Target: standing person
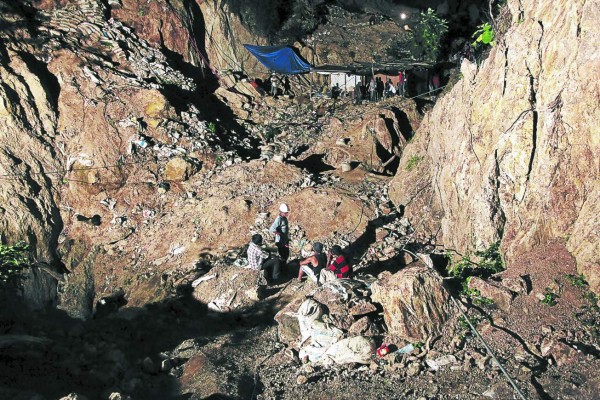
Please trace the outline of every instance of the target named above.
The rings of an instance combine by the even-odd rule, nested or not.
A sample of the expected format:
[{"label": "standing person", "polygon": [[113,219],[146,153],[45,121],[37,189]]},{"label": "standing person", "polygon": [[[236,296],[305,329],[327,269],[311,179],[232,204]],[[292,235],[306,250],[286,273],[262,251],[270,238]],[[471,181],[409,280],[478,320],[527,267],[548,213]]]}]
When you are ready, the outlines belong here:
[{"label": "standing person", "polygon": [[396,92],[396,90],[390,78],[389,80],[389,77],[386,83],[385,96],[387,98],[394,96]]},{"label": "standing person", "polygon": [[360,105],[362,100],[362,94],[360,82],[359,82],[355,85],[354,89],[355,105]]},{"label": "standing person", "polygon": [[289,209],[286,203],[282,203],[279,208],[279,214],[271,226],[269,230],[271,234],[275,235],[275,243],[278,249],[279,256],[285,266],[289,257],[289,225],[287,217],[289,213]]},{"label": "standing person", "polygon": [[262,245],[263,241],[262,235],[258,234],[253,235],[247,251],[247,259],[250,268],[257,271],[263,271],[263,274],[269,285],[277,282],[280,276],[281,264],[281,260],[277,257],[271,257],[268,252],[264,251],[260,246]]},{"label": "standing person", "polygon": [[374,76],[372,78],[369,84],[370,100],[372,102],[376,101],[377,86],[377,82]]},{"label": "standing person", "polygon": [[377,100],[381,100],[383,97],[384,87],[384,83],[380,77],[377,77],[377,81],[376,85],[377,91]]},{"label": "standing person", "polygon": [[319,277],[320,273],[327,265],[327,256],[323,252],[323,244],[319,242],[315,242],[313,245],[313,254],[300,262],[300,267],[298,277],[299,283],[302,279],[303,274],[306,274],[311,279],[315,282],[319,283]]},{"label": "standing person", "polygon": [[271,75],[270,81],[271,87],[271,95],[274,97],[276,97],[278,93],[278,84],[277,79],[275,75]]},{"label": "standing person", "polygon": [[405,88],[406,76],[405,71],[400,71],[398,75],[399,80],[398,81],[398,95],[400,96],[404,96],[405,94]]},{"label": "standing person", "polygon": [[439,73],[435,73],[432,78],[432,82],[434,90],[437,90],[440,86],[440,77]]}]

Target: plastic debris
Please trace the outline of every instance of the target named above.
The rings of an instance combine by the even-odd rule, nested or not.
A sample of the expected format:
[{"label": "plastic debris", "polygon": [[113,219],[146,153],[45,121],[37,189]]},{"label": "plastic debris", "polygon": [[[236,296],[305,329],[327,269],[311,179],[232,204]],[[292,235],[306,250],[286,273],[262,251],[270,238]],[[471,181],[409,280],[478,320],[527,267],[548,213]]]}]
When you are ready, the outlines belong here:
[{"label": "plastic debris", "polygon": [[197,287],[200,283],[216,278],[216,275],[212,274],[214,275],[205,275],[193,281],[191,285],[193,288]]}]

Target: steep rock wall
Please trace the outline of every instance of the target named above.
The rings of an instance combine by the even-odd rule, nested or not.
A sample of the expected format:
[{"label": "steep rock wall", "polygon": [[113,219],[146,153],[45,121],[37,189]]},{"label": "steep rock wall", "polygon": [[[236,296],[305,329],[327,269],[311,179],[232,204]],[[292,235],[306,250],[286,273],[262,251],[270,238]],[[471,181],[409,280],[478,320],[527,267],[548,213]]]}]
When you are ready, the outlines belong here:
[{"label": "steep rock wall", "polygon": [[220,72],[224,79],[227,75],[226,70],[237,71],[242,71],[250,75],[262,75],[268,71],[244,48],[242,44],[267,45],[266,39],[255,35],[245,28],[239,17],[230,12],[226,3],[221,0],[213,0],[200,3],[200,7],[205,23],[205,48],[213,68]]},{"label": "steep rock wall", "polygon": [[37,260],[52,263],[58,260],[55,249],[62,224],[55,196],[54,183],[59,176],[55,172],[61,170],[61,157],[51,145],[53,141],[57,122],[56,91],[53,83],[55,78],[42,66],[26,53],[6,48],[0,42],[0,133],[0,141],[2,145],[0,152],[0,229],[12,242],[23,240],[30,244]]},{"label": "steep rock wall", "polygon": [[523,0],[508,2],[512,17],[512,26],[479,67],[465,61],[462,66],[463,79],[444,97],[440,99],[417,133],[414,143],[408,146],[401,164],[409,173],[398,174],[392,183],[390,192],[394,203],[406,205],[407,215],[428,227],[430,233],[442,241],[446,247],[464,251],[480,248],[500,239],[509,265],[517,261],[520,254],[554,238],[562,239],[576,258],[578,271],[585,274],[594,290],[600,291],[599,203],[600,141],[598,97],[600,93],[596,77],[600,74],[600,55],[597,49],[598,34],[594,26],[600,15],[599,0],[543,2]]}]

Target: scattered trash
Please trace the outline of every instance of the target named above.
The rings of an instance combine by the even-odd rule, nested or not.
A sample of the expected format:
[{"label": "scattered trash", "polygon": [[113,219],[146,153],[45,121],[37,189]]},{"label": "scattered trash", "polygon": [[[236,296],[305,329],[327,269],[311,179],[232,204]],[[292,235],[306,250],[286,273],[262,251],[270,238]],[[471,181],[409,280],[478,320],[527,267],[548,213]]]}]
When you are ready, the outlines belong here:
[{"label": "scattered trash", "polygon": [[431,370],[436,371],[441,367],[446,365],[453,364],[457,363],[457,360],[455,356],[451,355],[444,355],[434,360],[426,359],[425,361]]},{"label": "scattered trash", "polygon": [[175,245],[172,245],[169,251],[169,253],[173,255],[173,256],[182,254],[185,251],[186,247],[178,244],[173,244]]},{"label": "scattered trash", "polygon": [[383,357],[389,353],[390,352],[389,347],[389,345],[385,343],[384,343],[378,348],[377,348],[376,352],[379,357]]},{"label": "scattered trash", "polygon": [[200,283],[216,278],[217,275],[215,274],[211,275],[205,275],[193,281],[191,285],[193,288],[197,287]]},{"label": "scattered trash", "polygon": [[396,354],[408,354],[414,351],[415,349],[414,345],[411,343],[395,351]]},{"label": "scattered trash", "polygon": [[105,206],[110,210],[113,210],[116,204],[116,200],[115,200],[111,198],[108,198],[101,200],[99,203]]},{"label": "scattered trash", "polygon": [[142,212],[143,217],[146,219],[150,219],[155,217],[156,213],[154,210],[144,209]]}]

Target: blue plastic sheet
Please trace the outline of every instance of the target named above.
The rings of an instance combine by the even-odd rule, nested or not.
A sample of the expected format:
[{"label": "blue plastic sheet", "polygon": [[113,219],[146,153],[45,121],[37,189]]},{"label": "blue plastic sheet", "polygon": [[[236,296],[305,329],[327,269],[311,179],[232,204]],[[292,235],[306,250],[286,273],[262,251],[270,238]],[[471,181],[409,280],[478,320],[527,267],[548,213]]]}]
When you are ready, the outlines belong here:
[{"label": "blue plastic sheet", "polygon": [[282,74],[299,74],[309,72],[311,67],[309,63],[298,55],[296,53],[293,48],[286,46],[257,46],[245,44],[244,47],[260,61],[264,65],[270,70]]}]

